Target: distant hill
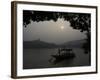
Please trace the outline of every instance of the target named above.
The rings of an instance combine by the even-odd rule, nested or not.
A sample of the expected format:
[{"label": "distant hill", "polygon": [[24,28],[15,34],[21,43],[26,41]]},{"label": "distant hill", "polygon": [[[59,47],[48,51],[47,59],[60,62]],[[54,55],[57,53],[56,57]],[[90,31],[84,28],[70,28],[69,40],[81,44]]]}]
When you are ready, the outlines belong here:
[{"label": "distant hill", "polygon": [[23,47],[26,48],[54,48],[58,46],[55,44],[42,41],[38,40],[33,40],[35,41],[24,41],[23,43]]},{"label": "distant hill", "polygon": [[76,47],[77,48],[81,48],[83,44],[84,42],[85,44],[85,39],[81,39],[83,40],[77,40],[66,42],[60,45],[63,46],[70,47],[71,48]]},{"label": "distant hill", "polygon": [[66,42],[62,44],[59,45],[52,43],[45,42],[40,40],[28,41],[24,41],[23,43],[23,47],[26,48],[52,48],[65,47],[63,46],[70,48],[81,48],[83,44],[84,42],[85,44],[85,39],[81,40],[77,40]]}]

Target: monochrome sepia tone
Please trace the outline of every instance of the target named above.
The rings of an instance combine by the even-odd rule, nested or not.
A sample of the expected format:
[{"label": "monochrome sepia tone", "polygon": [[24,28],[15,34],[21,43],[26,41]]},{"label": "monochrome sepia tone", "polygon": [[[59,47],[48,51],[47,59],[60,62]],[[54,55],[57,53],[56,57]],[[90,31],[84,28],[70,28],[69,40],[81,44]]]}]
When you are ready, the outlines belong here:
[{"label": "monochrome sepia tone", "polygon": [[36,77],[57,76],[69,75],[80,74],[84,74],[97,73],[97,6],[85,6],[77,5],[59,4],[47,3],[29,2],[17,1],[13,1],[11,4],[11,32],[11,77],[14,78],[23,78]]},{"label": "monochrome sepia tone", "polygon": [[78,13],[62,12],[58,12],[42,11],[24,10],[23,11],[23,68],[26,69],[43,68],[62,67],[66,67],[85,66],[91,66],[91,14],[87,13]]}]

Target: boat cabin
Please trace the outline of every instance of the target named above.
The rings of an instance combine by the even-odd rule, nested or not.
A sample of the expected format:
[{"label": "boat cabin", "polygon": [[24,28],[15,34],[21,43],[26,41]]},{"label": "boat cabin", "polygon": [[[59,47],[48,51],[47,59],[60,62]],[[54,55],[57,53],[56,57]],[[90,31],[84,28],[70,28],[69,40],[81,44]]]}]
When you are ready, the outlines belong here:
[{"label": "boat cabin", "polygon": [[61,55],[62,54],[73,53],[72,49],[68,48],[59,48],[58,50],[58,54]]}]

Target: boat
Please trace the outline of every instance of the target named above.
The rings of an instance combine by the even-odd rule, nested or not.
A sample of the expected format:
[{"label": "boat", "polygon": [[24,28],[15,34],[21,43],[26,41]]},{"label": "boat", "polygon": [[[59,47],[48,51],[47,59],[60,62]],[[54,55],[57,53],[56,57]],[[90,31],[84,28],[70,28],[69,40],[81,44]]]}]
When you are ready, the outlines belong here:
[{"label": "boat", "polygon": [[71,59],[75,57],[75,55],[72,49],[65,48],[59,49],[58,50],[58,54],[52,55],[50,56],[54,57],[57,61],[58,60]]}]

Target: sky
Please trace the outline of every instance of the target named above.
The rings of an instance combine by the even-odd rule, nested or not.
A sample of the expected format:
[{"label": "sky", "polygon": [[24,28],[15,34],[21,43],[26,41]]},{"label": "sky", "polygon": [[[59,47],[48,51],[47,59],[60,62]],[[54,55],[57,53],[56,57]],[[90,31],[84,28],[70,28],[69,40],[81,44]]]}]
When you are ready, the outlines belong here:
[{"label": "sky", "polygon": [[64,21],[63,19],[59,19],[55,22],[51,20],[49,21],[45,21],[41,22],[43,21],[37,22],[30,21],[32,22],[28,25],[27,25],[26,29],[24,26],[23,31],[23,40],[26,41],[31,41],[39,39],[42,41],[48,42],[51,43],[60,44],[70,41],[76,40],[80,40],[86,38],[86,35],[78,30],[74,29],[70,26],[70,22],[66,21]]}]

